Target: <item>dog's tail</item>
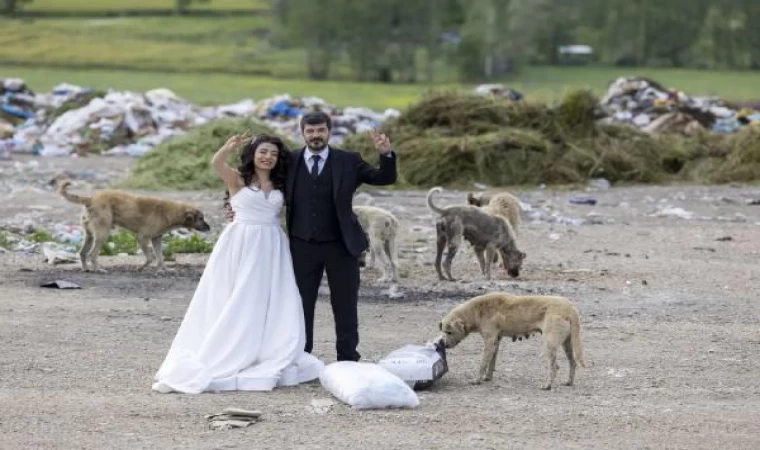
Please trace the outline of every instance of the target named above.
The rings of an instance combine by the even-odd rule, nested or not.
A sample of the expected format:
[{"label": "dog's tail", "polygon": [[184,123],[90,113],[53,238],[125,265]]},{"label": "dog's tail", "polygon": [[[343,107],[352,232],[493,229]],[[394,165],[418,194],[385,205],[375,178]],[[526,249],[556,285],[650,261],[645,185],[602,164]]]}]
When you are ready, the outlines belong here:
[{"label": "dog's tail", "polygon": [[571,342],[574,359],[581,367],[586,367],[586,362],[583,353],[583,348],[580,337],[580,317],[574,307],[570,315],[571,337]]},{"label": "dog's tail", "polygon": [[71,185],[72,181],[67,179],[60,182],[57,188],[57,192],[63,197],[70,202],[87,206],[91,205],[91,197],[86,197],[72,194],[67,191],[68,187]]},{"label": "dog's tail", "polygon": [[428,193],[426,199],[428,208],[435,213],[441,215],[444,211],[433,203],[433,194],[441,192],[444,190],[440,187],[433,187]]}]

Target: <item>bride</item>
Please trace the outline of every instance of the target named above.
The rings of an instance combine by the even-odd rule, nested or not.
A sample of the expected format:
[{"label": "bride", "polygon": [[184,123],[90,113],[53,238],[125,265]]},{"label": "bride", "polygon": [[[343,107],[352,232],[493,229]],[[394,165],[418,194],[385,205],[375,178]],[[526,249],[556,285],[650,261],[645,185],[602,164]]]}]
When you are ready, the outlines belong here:
[{"label": "bride", "polygon": [[154,390],[162,393],[177,392],[194,394],[209,391],[267,391],[279,386],[290,386],[318,378],[324,363],[304,351],[305,327],[301,300],[294,275],[288,241],[279,223],[279,214],[284,202],[287,150],[280,138],[261,134],[247,144],[242,152],[240,165],[236,171],[225,162],[233,151],[251,138],[246,135],[232,136],[217,152],[212,159],[213,168],[227,185],[230,204],[235,214],[235,220],[225,228],[214,247],[185,316],[163,363],[155,376]]}]

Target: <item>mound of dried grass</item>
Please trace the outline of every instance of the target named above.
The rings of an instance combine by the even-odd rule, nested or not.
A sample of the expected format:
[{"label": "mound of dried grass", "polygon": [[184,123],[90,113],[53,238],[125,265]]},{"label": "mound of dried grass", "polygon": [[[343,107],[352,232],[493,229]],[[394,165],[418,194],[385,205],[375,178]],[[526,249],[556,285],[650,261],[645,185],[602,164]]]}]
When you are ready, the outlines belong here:
[{"label": "mound of dried grass", "polygon": [[[612,182],[667,182],[672,181],[713,182],[752,181],[760,179],[760,128],[749,126],[730,136],[715,135],[707,131],[686,137],[674,134],[651,135],[629,126],[598,123],[597,99],[588,91],[574,91],[555,106],[452,92],[430,94],[411,107],[399,118],[385,123],[381,130],[390,136],[399,155],[399,187],[462,186],[477,181],[497,186],[544,183],[578,183],[593,177],[603,177]],[[129,187],[151,189],[189,189],[222,188],[221,183],[209,167],[210,158],[230,135],[249,129],[259,132],[273,133],[268,128],[247,119],[225,119],[208,124],[161,145],[140,160],[133,174],[126,183]],[[377,161],[377,152],[366,134],[350,136],[342,147],[359,151],[367,161]]]},{"label": "mound of dried grass", "polygon": [[[575,183],[602,176],[613,182],[660,182],[679,181],[702,182],[748,181],[760,179],[760,128],[747,128],[729,137],[703,132],[689,137],[673,134],[650,135],[630,126],[598,123],[598,100],[589,91],[573,91],[554,107],[541,104],[511,101],[507,99],[449,92],[428,95],[397,119],[386,123],[383,129],[392,139],[399,154],[399,171],[402,184],[423,187],[438,185],[461,185],[476,181],[498,186],[532,183]],[[352,136],[344,146],[359,151],[370,160],[376,159],[374,147],[366,136]]]},{"label": "mound of dried grass", "polygon": [[[207,189],[223,189],[223,183],[210,167],[211,157],[226,141],[230,136],[250,130],[255,134],[277,134],[269,128],[249,119],[221,119],[206,124],[192,130],[186,134],[164,142],[140,159],[135,169],[125,182],[124,187],[140,189],[180,189],[184,190]],[[234,155],[235,160],[229,163],[235,167],[238,155]]]},{"label": "mound of dried grass", "polygon": [[751,126],[747,126],[730,137],[725,144],[726,154],[725,160],[717,169],[713,175],[713,181],[722,183],[725,182],[747,182],[760,180],[760,126],[755,125]]}]

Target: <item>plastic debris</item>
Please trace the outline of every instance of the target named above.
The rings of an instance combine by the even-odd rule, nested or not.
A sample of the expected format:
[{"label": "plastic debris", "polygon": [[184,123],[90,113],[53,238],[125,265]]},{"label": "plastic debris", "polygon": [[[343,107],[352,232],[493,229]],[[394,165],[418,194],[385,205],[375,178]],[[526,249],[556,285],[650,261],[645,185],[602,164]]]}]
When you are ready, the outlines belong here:
[{"label": "plastic debris", "polygon": [[225,408],[222,413],[207,415],[206,418],[209,423],[209,428],[213,430],[227,430],[235,428],[245,428],[261,420],[262,413],[260,411],[239,409],[240,408]]},{"label": "plastic debris", "polygon": [[78,259],[77,255],[72,251],[60,245],[50,242],[46,242],[41,246],[43,255],[44,255],[48,264],[53,265],[65,263],[73,263],[79,260]]},{"label": "plastic debris", "polygon": [[589,197],[570,197],[569,199],[569,203],[579,205],[596,205],[597,201],[596,199]]},{"label": "plastic debris", "polygon": [[745,125],[760,122],[760,112],[750,108],[734,108],[720,98],[707,96],[703,97],[690,97],[686,93],[670,88],[666,88],[658,82],[643,77],[620,77],[611,83],[606,94],[600,101],[600,108],[606,117],[602,121],[632,125],[650,133],[676,133],[691,135],[703,130],[709,130],[715,133],[733,133]]},{"label": "plastic debris", "polygon": [[100,153],[110,155],[142,156],[164,141],[210,121],[226,117],[254,117],[295,142],[301,142],[299,120],[306,111],[321,110],[330,115],[333,121],[333,142],[338,144],[348,135],[367,131],[380,127],[385,120],[400,116],[400,111],[391,108],[381,112],[356,107],[338,108],[317,97],[294,97],[284,94],[261,100],[244,99],[232,104],[201,107],[193,104],[165,88],[158,88],[142,93],[116,90],[100,91],[65,83],[58,85],[50,93],[36,94],[29,90],[23,80],[17,79],[0,80],[0,159],[9,159],[11,153],[28,153],[48,157],[68,156],[74,154]]},{"label": "plastic debris", "polygon": [[48,288],[67,289],[81,289],[81,286],[75,283],[68,281],[59,279],[54,281],[44,282],[40,284],[40,287]]},{"label": "plastic debris", "polygon": [[513,101],[519,101],[525,98],[523,94],[513,89],[509,88],[502,84],[484,84],[477,86],[474,90],[474,92],[479,95],[493,95],[500,96],[508,98]]}]

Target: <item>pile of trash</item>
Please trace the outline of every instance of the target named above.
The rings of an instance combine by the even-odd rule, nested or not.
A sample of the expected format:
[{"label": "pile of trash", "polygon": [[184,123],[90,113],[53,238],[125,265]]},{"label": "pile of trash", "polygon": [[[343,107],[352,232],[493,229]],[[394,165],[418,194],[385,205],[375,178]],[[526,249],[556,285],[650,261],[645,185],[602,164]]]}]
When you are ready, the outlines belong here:
[{"label": "pile of trash", "polygon": [[0,79],[0,159],[8,159],[13,152],[35,154],[42,156],[66,156],[74,154],[100,153],[107,155],[143,156],[164,141],[214,120],[233,117],[254,117],[284,136],[300,143],[299,117],[307,110],[322,110],[331,115],[334,122],[335,143],[339,143],[346,136],[379,127],[386,119],[399,116],[399,111],[390,109],[380,113],[364,108],[338,108],[317,97],[295,97],[280,95],[257,102],[249,98],[233,104],[202,107],[193,104],[168,89],[160,88],[141,93],[115,90],[99,91],[65,83],[57,86],[49,93],[39,94],[32,92],[22,79]]},{"label": "pile of trash", "polygon": [[353,107],[340,108],[328,104],[322,99],[318,97],[291,97],[288,93],[262,100],[255,106],[254,111],[255,116],[271,129],[295,142],[301,142],[299,119],[307,111],[322,111],[330,115],[333,123],[331,141],[339,144],[346,137],[354,134],[367,132],[379,127],[388,119],[399,117],[401,113],[395,109],[388,109],[380,113],[367,108]]},{"label": "pile of trash", "polygon": [[620,77],[609,85],[606,95],[600,101],[600,107],[605,116],[603,122],[633,125],[648,133],[672,132],[687,135],[693,135],[702,130],[708,130],[715,133],[724,134],[736,132],[742,127],[749,124],[760,124],[760,112],[751,108],[735,108],[718,97],[691,97],[681,91],[665,87],[655,81],[640,77]]},{"label": "pile of trash", "polygon": [[521,101],[525,96],[520,92],[506,86],[503,84],[497,83],[495,84],[483,84],[476,87],[473,92],[478,95],[484,96],[493,95],[507,98],[513,101]]}]

